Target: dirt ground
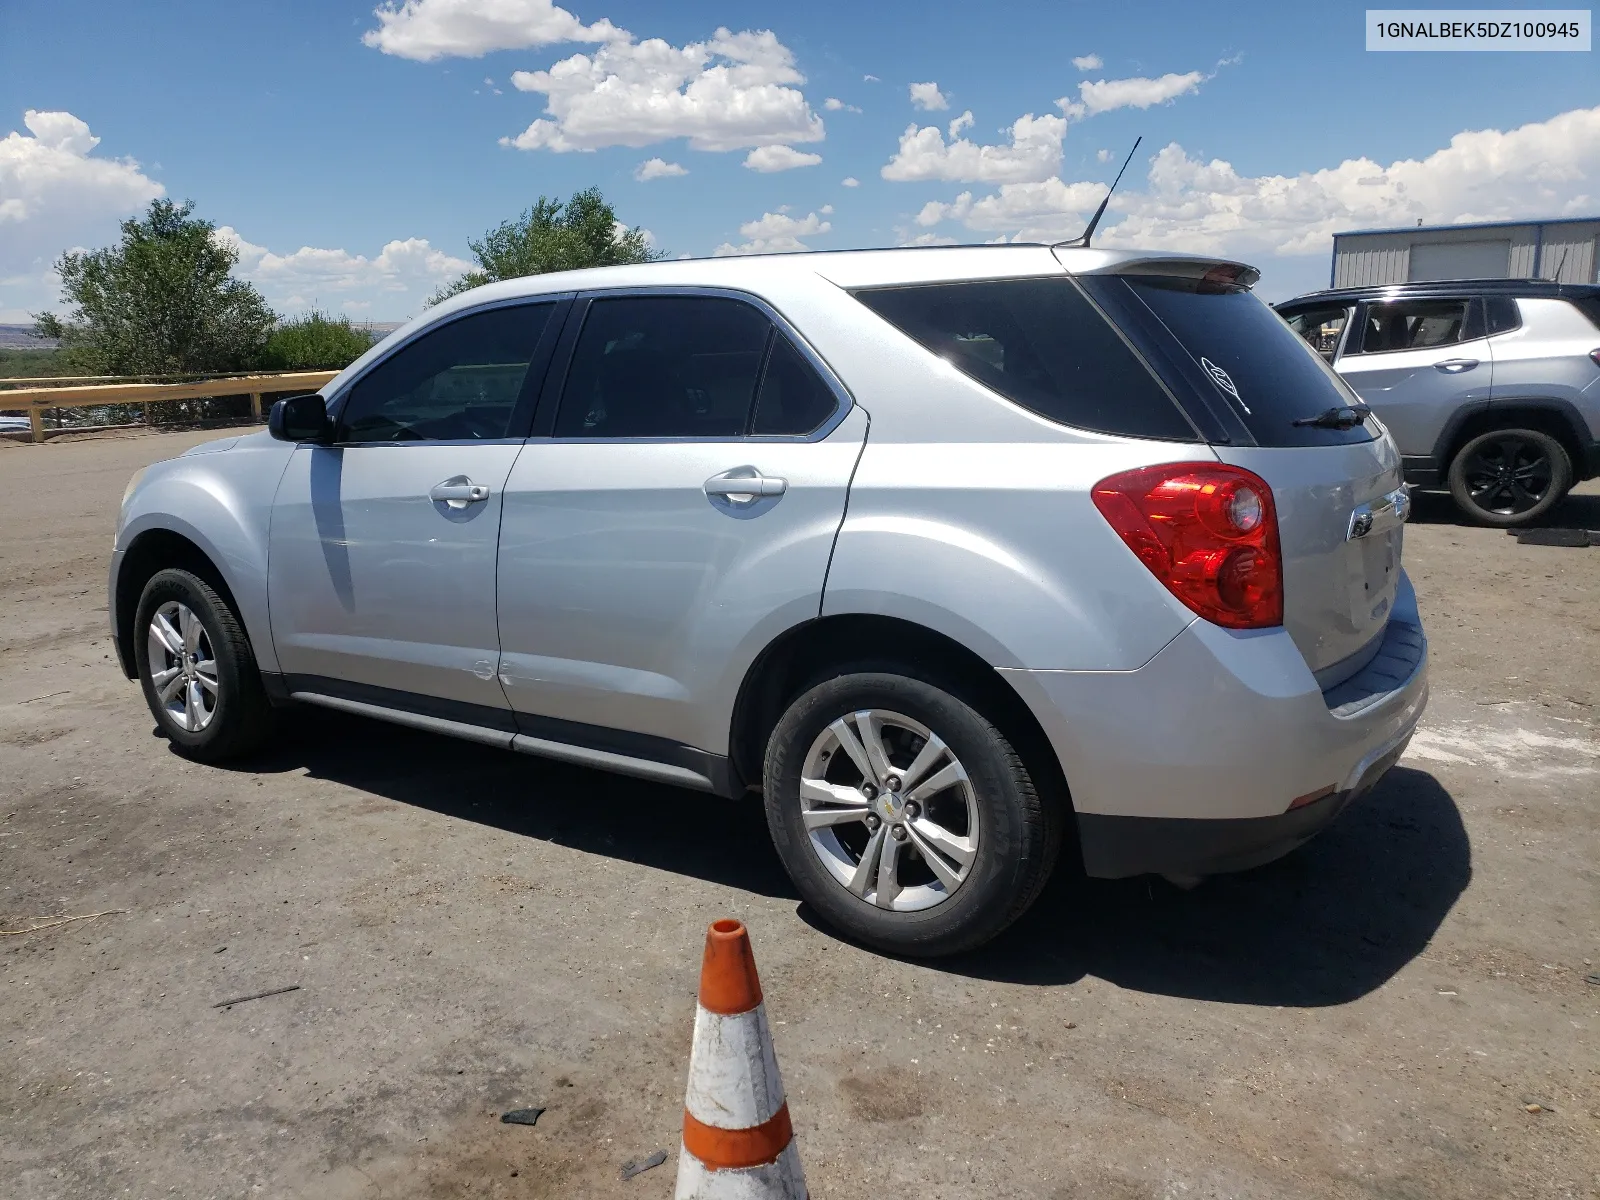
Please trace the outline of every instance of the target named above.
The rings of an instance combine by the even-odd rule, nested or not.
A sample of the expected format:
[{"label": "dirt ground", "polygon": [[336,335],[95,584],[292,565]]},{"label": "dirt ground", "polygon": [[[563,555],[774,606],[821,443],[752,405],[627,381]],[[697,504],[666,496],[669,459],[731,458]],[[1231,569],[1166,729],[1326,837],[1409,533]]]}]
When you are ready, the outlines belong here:
[{"label": "dirt ground", "polygon": [[[1182,893],[1159,881],[1057,882],[1025,920],[982,953],[934,964],[896,962],[837,941],[799,904],[768,843],[759,809],[320,712],[295,719],[272,754],[235,771],[195,766],[173,754],[110,656],[103,578],[118,499],[131,471],[215,433],[0,447],[0,921],[0,1193],[8,1197],[667,1197],[672,1193],[701,938],[707,921],[731,913],[751,926],[807,1177],[814,1197],[1385,1198],[1600,1197],[1600,550],[1522,546],[1501,532],[1457,526],[1443,497],[1421,497],[1406,551],[1432,644],[1434,700],[1402,766],[1322,837],[1280,863]],[[1600,529],[1600,487],[1586,485],[1553,522]],[[622,1183],[618,1164],[661,1147],[668,1164]],[[547,1105],[536,1128],[500,1124],[502,1110]],[[108,914],[19,935],[37,917]],[[218,1001],[292,984],[297,990],[226,1008]]]}]

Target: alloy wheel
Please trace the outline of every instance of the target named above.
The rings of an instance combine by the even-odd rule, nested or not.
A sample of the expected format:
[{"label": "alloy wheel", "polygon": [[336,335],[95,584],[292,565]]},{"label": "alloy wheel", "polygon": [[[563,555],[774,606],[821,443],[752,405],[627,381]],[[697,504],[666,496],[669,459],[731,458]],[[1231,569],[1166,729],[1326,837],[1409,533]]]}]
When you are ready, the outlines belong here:
[{"label": "alloy wheel", "polygon": [[151,682],[159,703],[167,718],[179,729],[193,733],[203,731],[215,717],[220,696],[217,664],[209,636],[200,620],[188,606],[178,601],[169,601],[159,606],[152,617],[147,636],[147,659]]},{"label": "alloy wheel", "polygon": [[1467,460],[1464,472],[1466,487],[1472,502],[1484,511],[1507,515],[1517,515],[1531,510],[1543,500],[1552,483],[1554,467],[1545,449],[1536,443],[1515,434],[1506,434],[1478,446]]},{"label": "alloy wheel", "polygon": [[802,817],[811,847],[832,878],[857,897],[887,911],[919,911],[945,902],[965,883],[976,860],[980,834],[978,802],[968,773],[950,747],[921,722],[892,711],[868,708],[833,720],[813,741],[802,766],[800,785]]}]

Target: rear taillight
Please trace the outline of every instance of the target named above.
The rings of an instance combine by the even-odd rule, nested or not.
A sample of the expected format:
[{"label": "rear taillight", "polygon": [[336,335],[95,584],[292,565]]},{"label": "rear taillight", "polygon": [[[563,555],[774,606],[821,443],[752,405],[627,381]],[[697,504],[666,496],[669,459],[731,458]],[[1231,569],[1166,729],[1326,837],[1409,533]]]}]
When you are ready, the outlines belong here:
[{"label": "rear taillight", "polygon": [[1595,362],[1597,366],[1600,366],[1600,348],[1591,351],[1589,357]]},{"label": "rear taillight", "polygon": [[1244,469],[1218,464],[1177,463],[1117,473],[1095,485],[1092,494],[1097,509],[1141,561],[1186,606],[1212,622],[1230,628],[1257,628],[1281,625],[1283,619],[1282,564],[1276,515],[1270,488],[1261,478]]}]

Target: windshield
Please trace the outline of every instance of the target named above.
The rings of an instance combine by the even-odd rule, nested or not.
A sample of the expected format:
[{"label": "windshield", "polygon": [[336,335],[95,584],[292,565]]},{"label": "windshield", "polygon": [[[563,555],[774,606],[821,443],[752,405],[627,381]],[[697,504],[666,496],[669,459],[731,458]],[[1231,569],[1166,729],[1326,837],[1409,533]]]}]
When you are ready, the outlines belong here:
[{"label": "windshield", "polygon": [[[1185,352],[1184,374],[1210,405],[1224,405],[1259,445],[1270,447],[1347,444],[1368,441],[1377,434],[1371,422],[1344,429],[1294,424],[1333,409],[1361,403],[1314,349],[1288,326],[1281,317],[1248,290],[1197,279],[1148,276],[1099,277],[1094,280],[1104,288],[1123,287],[1127,296],[1144,308]],[[1149,334],[1149,320],[1139,322]]]}]

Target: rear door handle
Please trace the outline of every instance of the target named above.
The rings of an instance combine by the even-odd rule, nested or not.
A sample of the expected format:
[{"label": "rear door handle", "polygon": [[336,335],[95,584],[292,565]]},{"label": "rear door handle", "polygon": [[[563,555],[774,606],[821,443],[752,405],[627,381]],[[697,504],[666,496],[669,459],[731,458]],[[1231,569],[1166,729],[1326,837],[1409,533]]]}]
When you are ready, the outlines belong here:
[{"label": "rear door handle", "polygon": [[1457,358],[1441,361],[1434,364],[1436,370],[1450,374],[1457,374],[1473,369],[1479,364],[1479,360],[1471,358]]},{"label": "rear door handle", "polygon": [[761,474],[752,467],[741,467],[716,475],[705,481],[703,489],[707,496],[721,498],[735,504],[747,505],[762,497],[782,496],[787,490],[787,481],[780,477],[769,477]]},{"label": "rear door handle", "polygon": [[434,485],[429,494],[430,500],[447,504],[450,508],[458,510],[464,509],[469,505],[486,501],[490,495],[489,486],[474,484],[467,476],[456,476]]}]

